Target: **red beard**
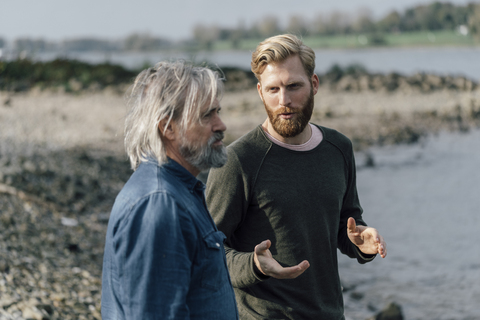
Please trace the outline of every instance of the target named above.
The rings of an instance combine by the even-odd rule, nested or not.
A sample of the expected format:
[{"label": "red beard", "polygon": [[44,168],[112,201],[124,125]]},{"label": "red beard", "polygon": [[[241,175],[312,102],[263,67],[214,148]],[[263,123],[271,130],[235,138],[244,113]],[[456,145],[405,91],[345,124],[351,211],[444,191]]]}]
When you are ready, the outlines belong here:
[{"label": "red beard", "polygon": [[[295,137],[303,131],[309,122],[311,118],[313,112],[314,104],[314,97],[313,90],[311,90],[308,100],[306,102],[300,110],[298,110],[287,107],[277,112],[273,112],[264,102],[265,108],[268,115],[270,121],[275,131],[280,135],[285,138]],[[297,116],[291,119],[283,119],[279,116],[283,113],[295,113]]]}]

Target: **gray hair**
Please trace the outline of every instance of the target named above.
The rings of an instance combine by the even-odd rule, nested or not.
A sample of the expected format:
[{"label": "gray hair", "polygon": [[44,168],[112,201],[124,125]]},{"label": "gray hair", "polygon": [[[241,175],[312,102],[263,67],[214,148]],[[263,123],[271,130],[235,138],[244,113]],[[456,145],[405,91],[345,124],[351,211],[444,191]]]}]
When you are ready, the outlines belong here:
[{"label": "gray hair", "polygon": [[130,160],[132,169],[135,170],[142,161],[147,161],[147,157],[155,157],[159,164],[165,163],[167,159],[166,150],[160,135],[159,123],[163,120],[167,119],[166,128],[171,121],[178,123],[182,136],[190,123],[196,121],[200,122],[202,107],[209,103],[209,108],[213,105],[216,99],[220,99],[224,89],[223,80],[216,71],[203,67],[197,67],[190,63],[182,61],[174,62],[159,62],[155,67],[144,70],[136,77],[129,96],[130,111],[126,117],[125,126],[125,148]]}]

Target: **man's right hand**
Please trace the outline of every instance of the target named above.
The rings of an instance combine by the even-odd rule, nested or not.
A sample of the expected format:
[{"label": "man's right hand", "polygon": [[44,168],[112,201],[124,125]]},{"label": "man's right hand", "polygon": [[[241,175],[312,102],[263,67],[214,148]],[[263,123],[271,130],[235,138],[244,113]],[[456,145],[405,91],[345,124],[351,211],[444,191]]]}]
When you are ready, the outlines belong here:
[{"label": "man's right hand", "polygon": [[309,262],[305,260],[295,266],[289,267],[282,267],[273,257],[269,249],[271,245],[271,240],[266,240],[255,246],[254,252],[254,261],[256,266],[264,275],[279,279],[294,279],[300,275],[310,266]]}]

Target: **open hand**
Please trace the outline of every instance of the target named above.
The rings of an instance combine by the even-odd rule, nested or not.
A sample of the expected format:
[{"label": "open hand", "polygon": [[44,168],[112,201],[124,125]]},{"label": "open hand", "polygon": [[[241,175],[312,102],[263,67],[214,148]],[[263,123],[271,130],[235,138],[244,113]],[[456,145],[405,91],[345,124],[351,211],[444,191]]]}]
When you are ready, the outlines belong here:
[{"label": "open hand", "polygon": [[382,236],[378,232],[375,228],[363,226],[359,225],[357,226],[354,218],[350,217],[347,223],[347,233],[350,241],[358,247],[360,251],[366,254],[380,254],[381,258],[385,258],[387,254],[386,244]]},{"label": "open hand", "polygon": [[254,250],[254,261],[258,269],[264,274],[271,277],[279,279],[293,279],[297,277],[303,273],[310,265],[307,260],[302,261],[301,263],[295,266],[289,267],[283,267],[273,258],[271,253],[269,249],[271,245],[271,240],[265,240],[256,246]]}]

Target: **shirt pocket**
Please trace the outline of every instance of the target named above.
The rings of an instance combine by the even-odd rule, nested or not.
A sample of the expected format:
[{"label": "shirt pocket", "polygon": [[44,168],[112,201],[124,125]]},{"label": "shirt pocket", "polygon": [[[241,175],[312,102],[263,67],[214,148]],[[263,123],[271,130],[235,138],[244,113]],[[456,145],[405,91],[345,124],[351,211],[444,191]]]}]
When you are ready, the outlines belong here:
[{"label": "shirt pocket", "polygon": [[202,287],[217,291],[227,279],[225,275],[227,271],[225,261],[223,244],[226,237],[221,231],[214,231],[203,237],[203,242],[205,245],[205,256],[202,277],[201,281]]}]

